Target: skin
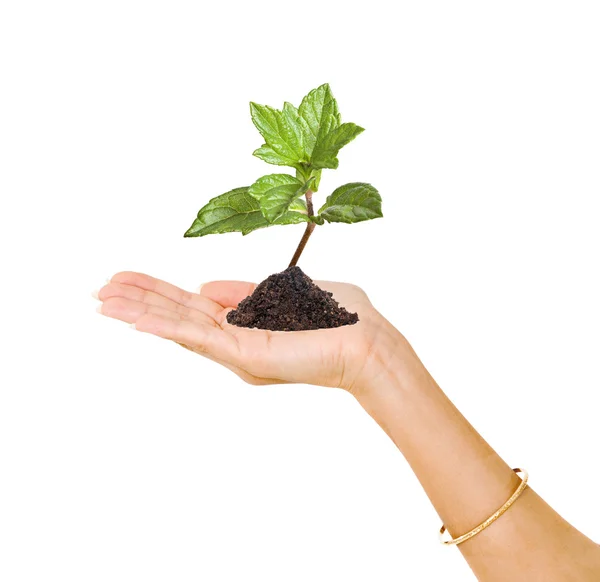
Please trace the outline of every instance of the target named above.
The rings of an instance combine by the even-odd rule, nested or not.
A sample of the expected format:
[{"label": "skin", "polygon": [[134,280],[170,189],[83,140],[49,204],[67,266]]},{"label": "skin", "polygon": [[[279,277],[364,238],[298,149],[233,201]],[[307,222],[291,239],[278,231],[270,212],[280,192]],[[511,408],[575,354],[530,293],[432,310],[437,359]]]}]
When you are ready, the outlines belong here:
[{"label": "skin", "polygon": [[[240,328],[227,324],[226,314],[255,289],[255,284],[235,281],[217,281],[203,285],[199,294],[185,291],[168,283],[140,273],[123,272],[117,274],[98,293],[101,314],[136,325],[135,329],[173,341],[228,368],[249,384],[302,383],[340,388],[349,391],[390,437],[409,463],[443,522],[454,538],[468,532],[491,515],[506,502],[519,485],[520,479],[452,404],[428,372],[406,339],[373,307],[365,293],[355,285],[319,281],[321,287],[332,292],[341,305],[359,314],[359,324],[333,329],[289,333]],[[525,491],[505,514],[476,536],[458,546],[479,581],[486,582],[589,582],[600,581],[600,547],[564,520],[528,486]]]}]

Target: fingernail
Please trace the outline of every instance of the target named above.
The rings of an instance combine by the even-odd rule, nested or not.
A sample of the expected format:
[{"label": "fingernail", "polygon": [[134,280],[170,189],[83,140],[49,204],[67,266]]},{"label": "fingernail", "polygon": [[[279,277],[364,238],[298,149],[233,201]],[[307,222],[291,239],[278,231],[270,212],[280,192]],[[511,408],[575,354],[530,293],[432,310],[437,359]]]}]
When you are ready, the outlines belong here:
[{"label": "fingernail", "polygon": [[205,284],[204,282],[203,284],[202,284],[198,287],[197,292],[199,294],[201,294],[201,291]]},{"label": "fingernail", "polygon": [[92,293],[92,297],[97,300],[99,300],[98,291],[96,290],[95,289]]},{"label": "fingernail", "polygon": [[111,282],[111,278],[107,278],[105,281],[105,284],[110,284]]},{"label": "fingernail", "polygon": [[129,323],[129,327],[134,330],[136,330],[136,325],[135,323],[131,323],[130,325]]},{"label": "fingernail", "polygon": [[103,304],[100,304],[96,309],[97,312],[102,314],[102,308]]}]

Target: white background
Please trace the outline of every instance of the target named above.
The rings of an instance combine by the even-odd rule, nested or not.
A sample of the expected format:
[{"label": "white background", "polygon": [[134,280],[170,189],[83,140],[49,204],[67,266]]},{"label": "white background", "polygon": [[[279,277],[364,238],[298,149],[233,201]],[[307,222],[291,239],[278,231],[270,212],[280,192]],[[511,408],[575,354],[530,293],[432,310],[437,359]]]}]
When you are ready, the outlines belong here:
[{"label": "white background", "polygon": [[600,310],[599,301],[600,16],[597,2],[295,2],[37,2],[6,0],[0,10],[0,164],[2,281],[0,429],[0,579],[4,581],[139,581],[466,581],[473,576],[457,551],[437,544],[439,520],[401,455],[351,397],[339,391],[302,386],[252,388],[208,360],[96,314],[90,292],[118,270],[141,270],[190,289],[209,279],[259,280],[285,267],[303,230],[301,225],[200,239],[182,238],[199,208],[211,197],[277,170],[250,155],[263,142],[250,121],[248,101],[279,105],[329,81],[345,118],[367,129],[340,153],[340,170],[324,175],[320,196],[347,181],[371,181],[383,194],[385,219],[357,225],[327,225],[315,233],[300,263],[312,278],[352,281],[364,287],[377,307],[407,336],[442,387],[509,464],[529,468],[532,486],[576,526],[600,541],[598,491]]}]

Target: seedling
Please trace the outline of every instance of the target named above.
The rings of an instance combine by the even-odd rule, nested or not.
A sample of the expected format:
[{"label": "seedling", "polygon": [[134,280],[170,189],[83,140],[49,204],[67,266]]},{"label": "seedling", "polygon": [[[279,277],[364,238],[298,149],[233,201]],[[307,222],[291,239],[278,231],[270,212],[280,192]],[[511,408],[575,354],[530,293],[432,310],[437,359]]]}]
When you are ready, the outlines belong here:
[{"label": "seedling", "polygon": [[315,215],[313,204],[313,193],[317,193],[323,169],[336,169],[339,163],[337,156],[341,148],[365,130],[354,123],[342,123],[337,103],[327,83],[307,93],[298,108],[285,101],[282,110],[250,102],[252,121],[266,142],[252,154],[270,164],[293,168],[296,174],[275,173],[262,176],[249,186],[236,188],[212,199],[201,210],[184,237],[194,237],[231,232],[240,232],[245,235],[257,229],[277,225],[306,223],[306,229],[290,263],[290,267],[296,265],[314,229],[325,222],[354,223],[381,217],[381,196],[371,184],[356,182],[340,186],[331,193]]}]

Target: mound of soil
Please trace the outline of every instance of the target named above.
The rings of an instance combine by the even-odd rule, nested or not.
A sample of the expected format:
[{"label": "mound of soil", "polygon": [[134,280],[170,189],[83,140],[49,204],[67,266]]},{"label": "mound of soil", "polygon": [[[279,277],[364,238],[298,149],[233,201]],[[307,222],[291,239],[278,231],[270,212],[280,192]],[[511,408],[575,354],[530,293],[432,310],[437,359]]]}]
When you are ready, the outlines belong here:
[{"label": "mound of soil", "polygon": [[231,324],[243,327],[265,329],[276,331],[295,331],[331,328],[358,323],[358,315],[347,311],[333,299],[332,294],[320,288],[297,266],[293,266],[280,273],[271,275],[257,286],[253,294],[240,302],[237,309],[228,313],[227,321]]}]

